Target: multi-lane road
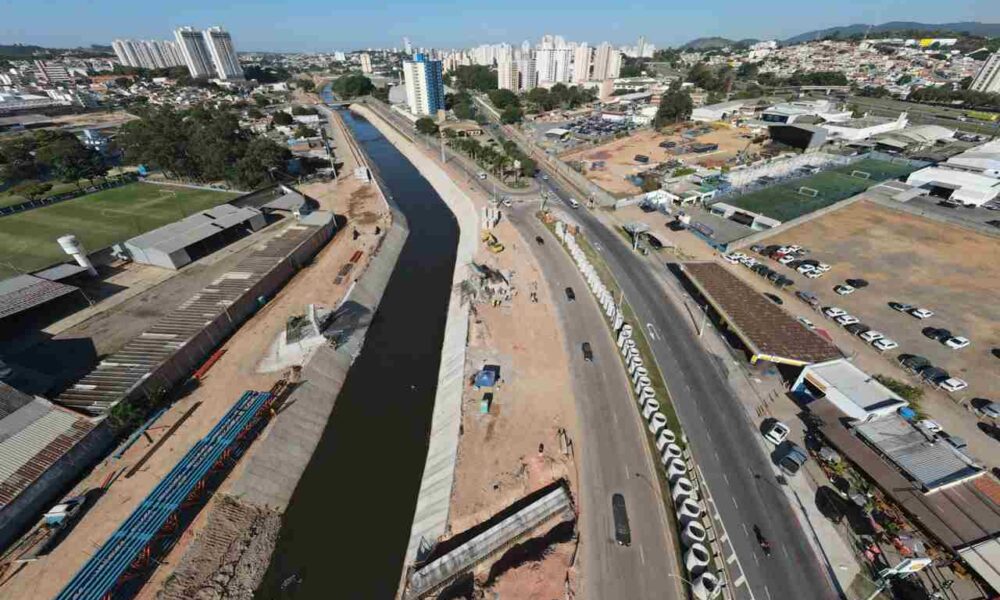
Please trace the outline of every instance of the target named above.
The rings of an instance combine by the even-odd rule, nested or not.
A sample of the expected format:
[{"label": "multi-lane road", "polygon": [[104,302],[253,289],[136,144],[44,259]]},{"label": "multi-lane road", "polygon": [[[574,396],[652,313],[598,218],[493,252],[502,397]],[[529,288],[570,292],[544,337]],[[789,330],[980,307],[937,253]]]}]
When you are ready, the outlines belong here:
[{"label": "multi-lane road", "polygon": [[[738,397],[692,330],[688,318],[666,297],[668,272],[665,265],[654,266],[633,253],[620,237],[584,208],[573,211],[584,232],[598,247],[621,287],[643,329],[650,325],[658,334],[649,341],[694,454],[714,499],[715,508],[726,530],[723,546],[729,554],[725,558],[731,578],[728,584],[735,597],[768,600],[780,598],[838,598],[832,577],[809,541],[810,531],[800,521],[792,509],[788,495],[775,476],[775,468],[759,441],[755,425],[751,423]],[[770,541],[773,549],[771,556],[763,556],[752,532],[756,524]],[[543,185],[564,203],[571,195],[550,177]]]}]

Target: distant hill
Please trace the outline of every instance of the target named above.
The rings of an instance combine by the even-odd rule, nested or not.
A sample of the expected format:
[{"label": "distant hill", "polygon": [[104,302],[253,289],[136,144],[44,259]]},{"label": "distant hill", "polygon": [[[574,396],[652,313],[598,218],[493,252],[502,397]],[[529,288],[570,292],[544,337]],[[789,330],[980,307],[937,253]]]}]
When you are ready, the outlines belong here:
[{"label": "distant hill", "polygon": [[31,45],[13,44],[15,45],[0,45],[0,56],[29,58],[39,53],[46,54],[50,52],[47,48]]},{"label": "distant hill", "polygon": [[874,34],[885,32],[911,31],[918,32],[936,32],[967,33],[973,35],[987,37],[1000,37],[1000,23],[962,22],[935,24],[901,21],[894,21],[878,25],[858,24],[828,28],[806,32],[784,40],[783,44],[794,44],[831,37],[850,37],[855,35]]},{"label": "distant hill", "polygon": [[754,39],[733,40],[721,37],[702,37],[690,41],[679,48],[682,50],[707,50],[726,47],[741,47],[748,46],[759,41]]}]

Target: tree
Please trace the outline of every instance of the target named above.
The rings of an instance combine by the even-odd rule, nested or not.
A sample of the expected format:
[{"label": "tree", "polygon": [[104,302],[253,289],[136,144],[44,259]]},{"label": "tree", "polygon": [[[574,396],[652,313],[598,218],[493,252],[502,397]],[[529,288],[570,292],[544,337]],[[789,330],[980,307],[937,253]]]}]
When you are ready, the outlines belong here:
[{"label": "tree", "polygon": [[315,137],[319,134],[316,130],[301,123],[295,130],[295,136],[299,138],[306,138]]},{"label": "tree", "polygon": [[354,97],[368,95],[376,88],[369,78],[359,72],[342,76],[335,80],[332,85],[332,91],[340,97],[344,99],[349,99]]},{"label": "tree", "polygon": [[253,139],[247,147],[244,156],[236,162],[233,173],[233,182],[244,189],[254,189],[262,186],[272,179],[274,171],[284,169],[291,154],[287,149],[266,138],[259,137]]},{"label": "tree", "polygon": [[256,120],[264,117],[264,113],[262,113],[259,109],[251,107],[251,108],[247,109],[246,114],[247,118]]},{"label": "tree", "polygon": [[510,106],[519,107],[520,105],[520,99],[513,91],[505,89],[493,90],[488,93],[490,100],[496,108],[503,110]]},{"label": "tree", "polygon": [[275,125],[286,126],[290,125],[294,122],[294,118],[288,113],[283,111],[279,111],[272,114],[272,120]]},{"label": "tree", "polygon": [[665,93],[661,98],[658,110],[654,118],[654,127],[661,127],[669,123],[674,123],[688,119],[692,113],[693,107],[693,103],[690,96],[686,91],[674,90]]},{"label": "tree", "polygon": [[51,172],[65,182],[78,184],[79,180],[85,178],[91,170],[92,158],[93,151],[83,146],[79,140],[71,134],[63,132],[53,133],[45,132],[46,135],[40,135],[36,152],[36,160],[46,165]]},{"label": "tree", "polygon": [[426,117],[422,117],[416,121],[415,128],[421,133],[428,135],[433,135],[437,134],[439,129],[437,124],[430,118]]},{"label": "tree", "polygon": [[307,92],[311,92],[315,90],[315,82],[311,79],[296,79],[296,86],[301,89]]},{"label": "tree", "polygon": [[33,153],[35,144],[33,136],[22,136],[0,143],[0,179],[10,182],[16,182],[36,177],[40,171],[40,166],[36,161]]},{"label": "tree", "polygon": [[909,74],[905,74],[896,80],[896,85],[905,85],[913,81],[913,77]]},{"label": "tree", "polygon": [[511,105],[502,110],[501,117],[501,121],[506,124],[511,124],[520,122],[523,117],[523,111],[518,105]]},{"label": "tree", "polygon": [[737,79],[753,79],[757,76],[759,69],[756,64],[750,62],[746,62],[741,64],[736,73]]},{"label": "tree", "polygon": [[461,90],[465,90],[470,89],[485,92],[497,89],[498,85],[497,74],[487,66],[479,65],[460,65],[451,74],[452,85]]},{"label": "tree", "polygon": [[28,182],[13,187],[10,191],[14,194],[25,198],[32,201],[42,197],[54,186],[50,183]]},{"label": "tree", "polygon": [[314,107],[296,105],[292,109],[292,115],[296,116],[313,115],[318,115],[319,113],[318,109]]},{"label": "tree", "polygon": [[270,99],[266,96],[262,94],[254,94],[253,99],[257,106],[262,108],[267,106],[271,103]]}]

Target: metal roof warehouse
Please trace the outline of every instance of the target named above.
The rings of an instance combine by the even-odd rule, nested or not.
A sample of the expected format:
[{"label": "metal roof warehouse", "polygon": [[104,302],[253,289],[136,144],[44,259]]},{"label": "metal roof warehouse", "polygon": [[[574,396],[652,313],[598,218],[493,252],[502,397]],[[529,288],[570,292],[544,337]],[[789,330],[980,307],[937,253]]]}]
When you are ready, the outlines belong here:
[{"label": "metal roof warehouse", "polygon": [[77,287],[60,283],[32,275],[22,274],[0,281],[0,320],[33,308],[79,290]]},{"label": "metal roof warehouse", "polygon": [[688,262],[681,266],[687,278],[718,313],[724,322],[742,341],[750,353],[752,363],[762,360],[798,366],[840,358],[842,354],[834,345],[805,328],[787,313],[719,264],[711,262]]}]

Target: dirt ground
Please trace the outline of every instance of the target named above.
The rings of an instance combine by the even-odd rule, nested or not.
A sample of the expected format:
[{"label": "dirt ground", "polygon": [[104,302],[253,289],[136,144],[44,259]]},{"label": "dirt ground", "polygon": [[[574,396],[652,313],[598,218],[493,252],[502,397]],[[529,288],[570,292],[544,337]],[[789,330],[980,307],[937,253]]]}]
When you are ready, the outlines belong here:
[{"label": "dirt ground", "polygon": [[139,118],[124,111],[115,111],[113,112],[93,112],[81,114],[56,116],[50,119],[60,127],[104,127],[108,126],[121,125],[130,121]]},{"label": "dirt ground", "polygon": [[[54,596],[184,454],[207,433],[245,389],[267,390],[279,379],[279,374],[262,375],[255,372],[257,362],[284,326],[289,315],[300,314],[308,303],[334,306],[348,289],[350,279],[334,285],[335,275],[357,249],[365,252],[358,267],[364,267],[377,240],[373,230],[379,223],[385,232],[388,215],[373,189],[352,178],[352,165],[336,183],[304,185],[300,190],[318,200],[322,207],[358,219],[356,226],[362,236],[353,241],[349,231],[341,232],[319,253],[315,260],[288,283],[275,297],[224,344],[227,352],[212,368],[198,386],[181,397],[148,432],[117,460],[110,458],[93,470],[75,489],[81,491],[99,486],[106,478],[135,464],[149,452],[153,452],[143,467],[131,478],[119,477],[49,556],[27,565],[0,587],[0,598],[45,598]],[[206,522],[211,511],[203,510],[166,557],[159,559],[162,566],[156,570],[137,597],[154,598],[164,581]],[[157,451],[150,450],[178,419],[194,406],[198,406],[189,419]],[[224,494],[247,462],[244,457],[220,488],[218,494]]]},{"label": "dirt ground", "polygon": [[[682,128],[661,132],[651,129],[643,129],[627,137],[595,147],[566,153],[559,157],[565,162],[584,161],[587,178],[617,197],[627,197],[640,193],[641,189],[624,178],[648,170],[657,163],[672,160],[678,160],[686,164],[720,167],[747,147],[755,148],[747,137],[749,130],[724,126],[719,127],[693,140],[681,137]],[[692,142],[719,144],[718,151],[701,154],[693,153],[675,154],[670,150],[659,147],[663,141],[674,141],[679,145]],[[635,161],[634,157],[640,154],[650,157],[650,162],[645,165]],[[604,167],[596,169],[592,168],[593,161],[604,161]]]}]

